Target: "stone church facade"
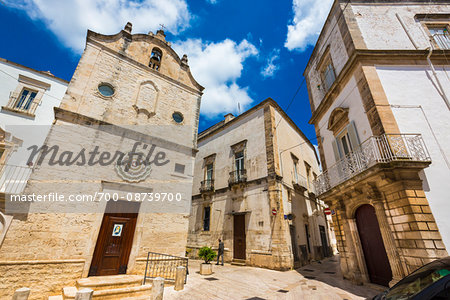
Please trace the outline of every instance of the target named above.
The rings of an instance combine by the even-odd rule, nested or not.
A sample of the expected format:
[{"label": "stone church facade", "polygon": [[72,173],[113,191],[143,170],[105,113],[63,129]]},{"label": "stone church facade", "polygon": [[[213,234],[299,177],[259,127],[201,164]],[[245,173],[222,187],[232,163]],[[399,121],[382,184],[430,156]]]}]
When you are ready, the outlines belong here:
[{"label": "stone church facade", "polygon": [[[34,201],[18,204],[10,204],[13,194],[3,193],[2,213],[12,219],[0,247],[0,295],[9,297],[15,289],[25,285],[32,290],[31,299],[60,294],[63,287],[74,286],[78,279],[90,276],[125,274],[144,274],[147,255],[149,251],[181,256],[185,254],[194,162],[196,151],[200,101],[203,89],[191,75],[186,56],[180,58],[173,50],[161,29],[155,34],[131,34],[132,26],[129,22],[121,32],[110,36],[88,31],[86,47],[59,107],[55,108],[55,119],[45,142],[50,147],[59,146],[59,163],[52,164],[52,153],[45,155],[43,151],[28,161],[33,171],[22,194],[55,195],[80,199],[86,197],[87,201],[56,202]],[[91,161],[79,154],[77,163],[69,165],[67,153],[83,153],[99,151],[96,160]],[[116,151],[129,155],[129,166],[106,162]],[[153,164],[143,164],[137,153],[148,154]],[[65,160],[60,154],[67,150]],[[161,199],[171,193],[173,198]]]},{"label": "stone church facade", "polygon": [[330,240],[333,235],[330,231],[323,210],[325,204],[316,199],[312,183],[314,178],[319,174],[318,160],[313,146],[300,130],[275,101],[269,98],[235,118],[232,114],[226,115],[224,120],[200,133],[198,139],[198,152],[195,163],[193,188],[192,211],[189,219],[188,250],[190,256],[195,257],[199,248],[206,246],[217,248],[219,238],[224,241],[225,251],[225,261],[237,264],[285,270],[304,265],[314,259],[318,260],[332,254]]},{"label": "stone church facade", "polygon": [[433,260],[447,255],[450,239],[448,199],[448,183],[450,179],[448,156],[450,128],[448,124],[449,110],[448,96],[450,92],[445,70],[450,49],[448,1],[410,1],[400,4],[383,1],[343,1],[335,0],[304,73],[307,83],[312,113],[310,123],[315,125],[323,171],[314,183],[319,197],[337,212],[333,219],[344,277],[357,282],[371,282],[383,285],[391,285],[419,267]]}]

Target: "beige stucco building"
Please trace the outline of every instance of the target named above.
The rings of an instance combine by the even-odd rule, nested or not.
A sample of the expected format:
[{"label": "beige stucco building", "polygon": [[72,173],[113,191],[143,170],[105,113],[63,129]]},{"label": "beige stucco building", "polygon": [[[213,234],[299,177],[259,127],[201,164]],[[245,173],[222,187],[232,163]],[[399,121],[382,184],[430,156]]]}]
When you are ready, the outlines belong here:
[{"label": "beige stucco building", "polygon": [[198,152],[194,169],[193,197],[191,215],[189,219],[188,250],[194,258],[198,248],[205,246],[217,248],[219,238],[223,240],[225,245],[225,261],[236,263],[282,270],[305,264],[312,259],[320,259],[326,255],[331,255],[328,226],[322,210],[324,204],[316,199],[312,181],[319,172],[318,160],[313,146],[295,124],[278,105],[275,101],[269,98],[235,118],[232,114],[226,115],[224,120],[200,133],[198,139]]},{"label": "beige stucco building", "polygon": [[[0,226],[2,240],[0,244],[0,298],[9,298],[16,288],[26,286],[32,289],[30,299],[41,299],[46,296],[60,294],[64,286],[71,293],[83,284],[78,280],[87,277],[124,274],[140,275],[131,283],[140,285],[127,287],[120,276],[121,283],[109,282],[110,286],[123,288],[115,293],[100,287],[102,296],[119,298],[124,295],[148,295],[150,286],[141,287],[148,251],[181,256],[185,254],[192,183],[200,103],[203,88],[192,78],[185,55],[182,59],[173,51],[162,30],[154,34],[131,34],[130,22],[119,34],[109,36],[88,31],[86,47],[59,107],[55,108],[55,119],[45,142],[48,147],[58,146],[57,163],[52,163],[54,151],[47,155],[43,152],[28,161],[33,171],[21,196],[33,194],[49,197],[17,204],[11,193],[2,193],[2,213],[12,219],[8,226]],[[130,156],[130,170],[109,157],[116,151],[151,154],[148,145],[155,145],[152,164],[146,165],[136,156]],[[95,159],[81,158],[89,152],[101,153]],[[51,196],[63,197],[64,201],[47,200]],[[14,183],[17,179],[11,176],[8,183]],[[158,197],[167,197],[165,202]],[[73,158],[77,163],[69,163]]]},{"label": "beige stucco building", "polygon": [[448,31],[450,5],[448,1],[404,1],[400,3],[385,1],[342,1],[336,0],[332,7],[304,73],[308,87],[312,112],[310,123],[315,125],[323,171],[315,182],[318,197],[336,211],[333,221],[341,257],[341,267],[345,277],[358,282],[372,282],[384,285],[392,284],[425,263],[447,255],[450,239],[448,199],[449,165],[449,102],[450,86],[447,73],[450,42]]}]

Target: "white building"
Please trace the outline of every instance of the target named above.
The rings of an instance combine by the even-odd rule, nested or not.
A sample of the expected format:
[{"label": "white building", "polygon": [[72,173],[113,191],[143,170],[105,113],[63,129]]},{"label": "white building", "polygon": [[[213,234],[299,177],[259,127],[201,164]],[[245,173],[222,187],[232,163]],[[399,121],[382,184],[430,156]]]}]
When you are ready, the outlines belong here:
[{"label": "white building", "polygon": [[[382,284],[393,283],[416,268],[433,259],[447,255],[445,248],[450,248],[450,215],[448,189],[450,178],[450,103],[450,78],[448,73],[450,54],[450,1],[410,1],[394,4],[384,1],[337,1],[333,4],[304,74],[307,80],[312,112],[310,123],[315,125],[324,172],[316,182],[319,196],[338,212],[333,222],[338,233],[338,244],[344,276],[359,281],[369,281]],[[373,216],[380,240],[365,237],[366,221]]]},{"label": "white building", "polygon": [[225,242],[225,260],[234,263],[277,269],[288,269],[306,264],[311,260],[331,255],[329,226],[323,212],[324,204],[316,199],[312,183],[319,173],[319,164],[314,148],[301,131],[273,99],[268,98],[247,111],[236,117],[230,114],[226,115],[224,120],[200,133],[198,140],[198,152],[195,162],[193,188],[192,212],[189,221],[188,248],[192,249],[191,256],[195,257],[196,250],[205,246],[217,247],[219,237]]},{"label": "white building", "polygon": [[0,179],[0,191],[4,192],[8,189],[13,189],[17,192],[23,188],[31,170],[27,165],[29,154],[28,147],[34,145],[39,147],[43,144],[54,118],[54,107],[58,107],[66,91],[68,82],[53,75],[49,72],[38,71],[0,58],[0,170],[4,176],[7,172],[9,178],[15,177],[15,181]]}]

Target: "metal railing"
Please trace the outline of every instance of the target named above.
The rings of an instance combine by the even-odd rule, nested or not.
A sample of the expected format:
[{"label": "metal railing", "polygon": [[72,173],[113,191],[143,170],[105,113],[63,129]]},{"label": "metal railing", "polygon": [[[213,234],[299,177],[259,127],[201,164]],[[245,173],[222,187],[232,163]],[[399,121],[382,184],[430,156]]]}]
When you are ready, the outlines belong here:
[{"label": "metal railing", "polygon": [[450,48],[450,34],[446,33],[440,34],[437,33],[432,36],[435,42],[441,50],[442,49],[449,50]]},{"label": "metal railing", "polygon": [[229,178],[229,185],[235,184],[242,183],[247,181],[247,176],[246,169],[239,169],[241,170],[236,170],[229,173],[230,177]]},{"label": "metal railing", "polygon": [[19,166],[4,164],[0,164],[0,192],[10,194],[17,194],[23,191],[32,172],[32,167],[24,166]]},{"label": "metal railing", "polygon": [[322,194],[341,183],[364,171],[378,163],[385,163],[393,161],[407,161],[430,162],[431,160],[428,151],[420,134],[386,134],[381,136],[374,136],[369,138],[361,144],[355,151],[351,152],[341,159],[317,177],[314,183],[318,195]]},{"label": "metal railing", "polygon": [[295,172],[292,172],[292,183],[294,187],[301,187],[307,189],[308,187],[306,178],[300,174],[295,174]]},{"label": "metal railing", "polygon": [[4,107],[8,109],[8,110],[15,111],[31,115],[33,115],[39,105],[39,103],[35,98],[29,103],[19,103],[21,94],[12,92],[10,94],[9,100],[6,106]]},{"label": "metal railing", "polygon": [[157,277],[161,277],[169,281],[175,281],[177,267],[182,266],[186,268],[184,283],[186,283],[187,279],[188,271],[188,258],[184,257],[173,256],[171,255],[152,252],[148,252],[143,284],[145,285],[146,279],[152,279]]},{"label": "metal railing", "polygon": [[200,192],[204,192],[213,191],[214,189],[214,181],[213,179],[209,179],[207,180],[201,181]]}]

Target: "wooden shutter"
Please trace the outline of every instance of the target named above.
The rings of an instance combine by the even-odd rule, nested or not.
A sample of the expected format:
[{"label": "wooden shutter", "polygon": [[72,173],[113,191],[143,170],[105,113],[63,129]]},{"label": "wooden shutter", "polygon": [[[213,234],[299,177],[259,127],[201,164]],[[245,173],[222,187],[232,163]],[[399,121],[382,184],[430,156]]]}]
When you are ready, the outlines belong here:
[{"label": "wooden shutter", "polygon": [[349,125],[347,126],[347,130],[351,145],[353,151],[360,147],[360,141],[357,134],[356,127],[354,123],[354,121],[351,121]]}]

